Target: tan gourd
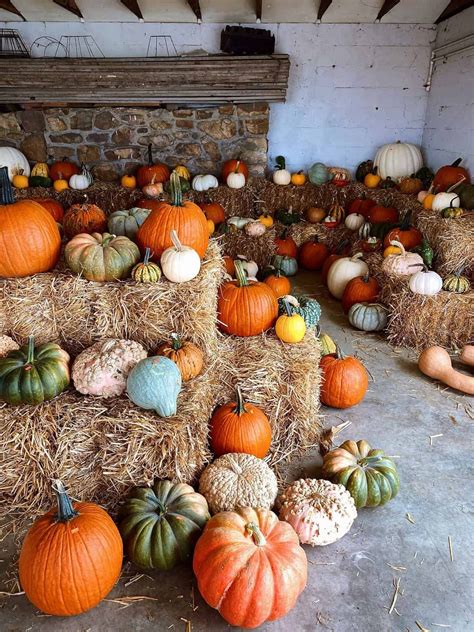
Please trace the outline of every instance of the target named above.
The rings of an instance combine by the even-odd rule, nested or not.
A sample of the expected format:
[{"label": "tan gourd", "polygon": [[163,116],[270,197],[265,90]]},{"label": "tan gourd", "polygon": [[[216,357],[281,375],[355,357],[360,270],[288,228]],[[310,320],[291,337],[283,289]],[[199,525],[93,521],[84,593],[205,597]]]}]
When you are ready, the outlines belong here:
[{"label": "tan gourd", "polygon": [[423,351],[420,356],[418,362],[418,366],[421,372],[430,377],[438,380],[450,387],[470,395],[474,395],[474,377],[468,376],[460,372],[453,369],[451,359],[447,351],[441,347],[437,346],[433,346]]},{"label": "tan gourd", "polygon": [[464,346],[460,355],[460,359],[465,363],[471,366],[474,366],[474,346],[472,345],[467,345],[465,346]]}]

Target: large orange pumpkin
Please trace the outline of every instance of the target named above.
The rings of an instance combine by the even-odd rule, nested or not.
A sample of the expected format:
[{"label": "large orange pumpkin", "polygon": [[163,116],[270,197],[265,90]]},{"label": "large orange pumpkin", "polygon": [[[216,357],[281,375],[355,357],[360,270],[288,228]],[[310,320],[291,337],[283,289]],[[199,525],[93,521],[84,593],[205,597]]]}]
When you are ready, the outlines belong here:
[{"label": "large orange pumpkin", "polygon": [[76,235],[84,233],[92,234],[93,233],[102,233],[107,231],[107,217],[104,211],[94,204],[86,203],[81,204],[73,204],[66,212],[63,221],[63,227],[66,238],[70,239]]},{"label": "large orange pumpkin", "polygon": [[298,258],[300,265],[304,268],[311,271],[320,270],[322,267],[324,262],[330,253],[326,244],[319,242],[317,235],[313,239],[306,242],[300,247]]},{"label": "large orange pumpkin", "polygon": [[53,181],[60,180],[69,180],[71,176],[79,174],[80,170],[77,164],[71,162],[64,158],[64,160],[53,163],[49,170],[49,176]]},{"label": "large orange pumpkin", "polygon": [[369,211],[369,221],[372,223],[385,223],[387,222],[394,223],[398,221],[398,212],[396,208],[392,207],[388,207],[381,205],[376,205],[371,207]]},{"label": "large orange pumpkin", "polygon": [[210,606],[216,609],[229,624],[246,628],[255,628],[267,621],[272,621],[283,617],[293,608],[307,581],[307,560],[296,533],[288,523],[279,520],[273,512],[263,509],[240,508],[233,512],[218,513],[209,520],[195,548],[193,562],[193,568],[201,595]]},{"label": "large orange pumpkin", "polygon": [[121,536],[113,521],[103,508],[91,503],[71,503],[61,482],[55,481],[58,506],[36,520],[24,539],[19,560],[19,571],[20,583],[28,598],[38,609],[50,615],[63,616],[77,615],[94,607],[110,592],[119,577],[122,563],[123,549]]},{"label": "large orange pumpkin", "polygon": [[237,385],[236,394],[236,402],[228,403],[217,408],[211,419],[211,447],[216,457],[229,453],[241,453],[250,454],[263,459],[267,454],[270,448],[272,433],[268,418],[259,407],[244,402],[240,388]]},{"label": "large orange pumpkin", "polygon": [[368,273],[363,276],[356,277],[350,280],[345,287],[342,299],[342,306],[345,313],[348,313],[350,309],[355,303],[364,302],[372,303],[376,301],[380,291],[380,286],[375,277],[370,277]]},{"label": "large orange pumpkin", "polygon": [[152,144],[150,143],[147,150],[148,160],[148,164],[140,166],[137,170],[136,175],[137,184],[141,188],[151,183],[162,183],[168,181],[170,178],[170,173],[169,169],[165,164],[153,162],[152,149]]},{"label": "large orange pumpkin", "polygon": [[292,238],[287,236],[287,232],[288,231],[284,230],[280,237],[275,237],[275,245],[276,247],[275,254],[283,256],[288,256],[296,259],[298,252],[298,248],[296,242]]},{"label": "large orange pumpkin", "polygon": [[231,159],[224,162],[221,174],[221,178],[224,183],[226,183],[228,175],[235,172],[242,173],[247,181],[249,176],[249,171],[247,165],[242,160],[236,159]]},{"label": "large orange pumpkin", "polygon": [[321,400],[323,404],[336,408],[344,409],[358,404],[364,397],[368,387],[368,379],[366,369],[360,361],[351,356],[345,356],[337,346],[336,354],[326,355],[321,359],[320,366],[322,373],[322,384],[320,394]]},{"label": "large orange pumpkin", "polygon": [[450,165],[446,165],[442,167],[437,171],[432,183],[433,189],[437,192],[444,192],[449,188],[460,181],[465,178],[464,182],[469,184],[470,180],[469,172],[463,167],[459,166],[463,159],[459,158]]},{"label": "large orange pumpkin", "polygon": [[236,281],[227,281],[220,286],[218,296],[218,319],[220,329],[226,333],[243,337],[256,336],[273,326],[278,315],[278,302],[274,292],[267,284],[248,280],[241,261],[235,260]]},{"label": "large orange pumpkin", "polygon": [[32,198],[32,200],[36,202],[45,208],[58,223],[62,223],[64,215],[64,209],[62,204],[56,200],[52,198]]},{"label": "large orange pumpkin", "polygon": [[0,277],[23,277],[50,270],[55,266],[59,258],[61,241],[60,233],[57,224],[45,208],[36,202],[29,200],[14,202],[12,188],[9,180],[7,167],[2,167],[0,171],[0,179],[3,190],[3,200],[5,204],[0,206]]},{"label": "large orange pumpkin", "polygon": [[221,204],[214,202],[209,202],[207,203],[201,203],[199,206],[203,211],[207,218],[213,221],[216,227],[220,224],[225,221],[225,212],[223,207]]},{"label": "large orange pumpkin", "polygon": [[174,173],[171,176],[171,203],[161,201],[155,208],[139,229],[136,237],[137,243],[143,252],[149,247],[154,261],[159,261],[162,254],[166,249],[173,246],[170,235],[172,230],[175,230],[181,243],[196,250],[202,259],[207,249],[209,241],[209,230],[206,217],[198,205],[190,201],[183,201],[179,178],[178,174]]}]

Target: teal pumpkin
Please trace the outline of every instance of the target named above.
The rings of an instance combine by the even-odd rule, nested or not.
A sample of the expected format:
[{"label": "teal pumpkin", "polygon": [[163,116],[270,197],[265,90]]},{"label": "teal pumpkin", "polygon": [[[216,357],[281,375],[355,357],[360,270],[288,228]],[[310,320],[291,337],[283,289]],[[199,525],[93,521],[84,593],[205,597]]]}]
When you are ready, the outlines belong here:
[{"label": "teal pumpkin", "polygon": [[321,317],[321,309],[320,304],[316,300],[304,295],[296,297],[288,295],[278,299],[279,307],[279,314],[282,315],[287,314],[284,302],[285,298],[291,306],[292,310],[291,311],[302,316],[307,327],[316,327]]},{"label": "teal pumpkin", "polygon": [[360,330],[369,332],[372,331],[381,331],[387,326],[387,310],[383,305],[376,303],[356,303],[350,307],[348,314],[348,318],[351,325]]},{"label": "teal pumpkin", "polygon": [[331,179],[331,175],[329,172],[327,166],[320,162],[317,162],[312,165],[308,171],[308,177],[311,183],[317,185],[321,185],[327,182]]},{"label": "teal pumpkin", "polygon": [[30,337],[27,345],[23,346],[18,350],[11,351],[6,357],[0,359],[0,399],[10,404],[16,405],[25,404],[39,404],[56,396],[62,392],[68,387],[70,380],[69,362],[70,358],[67,352],[54,343],[48,343],[35,347],[34,338]]},{"label": "teal pumpkin", "polygon": [[180,483],[176,484],[168,480],[156,480],[152,487],[135,488],[119,511],[119,529],[123,540],[126,554],[131,561],[142,569],[170,570],[179,563],[189,559],[192,553],[194,546],[210,516],[206,499],[189,485]]},{"label": "teal pumpkin", "polygon": [[165,356],[155,356],[144,359],[137,363],[130,373],[127,379],[127,393],[132,402],[142,408],[155,411],[160,417],[169,417],[175,415],[177,410],[177,400],[182,384],[181,374],[176,364]]},{"label": "teal pumpkin", "polygon": [[125,236],[134,241],[139,228],[148,217],[152,210],[136,207],[134,207],[127,210],[119,210],[112,213],[108,219],[108,232],[117,236]]},{"label": "teal pumpkin", "polygon": [[280,271],[283,275],[288,276],[293,276],[297,273],[298,269],[298,264],[296,259],[292,257],[281,255],[274,255],[271,261],[271,265],[278,271]]}]

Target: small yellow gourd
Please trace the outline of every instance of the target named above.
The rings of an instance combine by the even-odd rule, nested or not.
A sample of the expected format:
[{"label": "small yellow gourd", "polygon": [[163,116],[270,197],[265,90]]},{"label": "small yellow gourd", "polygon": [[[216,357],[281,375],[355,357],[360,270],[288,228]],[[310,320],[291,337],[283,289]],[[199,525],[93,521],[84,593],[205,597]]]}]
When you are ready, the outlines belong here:
[{"label": "small yellow gourd", "polygon": [[391,245],[390,245],[384,249],[383,253],[383,257],[385,258],[391,255],[397,255],[402,253],[402,251],[400,247],[396,245],[394,245],[394,242],[391,242]]},{"label": "small yellow gourd", "polygon": [[23,170],[20,170],[17,174],[13,176],[12,181],[13,188],[14,187],[20,189],[27,188],[29,185],[29,180],[27,176],[23,174]]},{"label": "small yellow gourd", "polygon": [[38,176],[46,178],[50,177],[49,176],[49,168],[47,164],[43,162],[37,162],[34,166],[31,171],[31,176]]},{"label": "small yellow gourd", "polygon": [[269,228],[273,226],[274,222],[273,218],[270,214],[266,213],[263,213],[263,214],[259,216],[258,221],[262,223],[265,227]]},{"label": "small yellow gourd", "polygon": [[377,188],[381,180],[380,176],[374,173],[370,173],[365,176],[364,180],[364,184],[367,188],[372,189],[373,189]]},{"label": "small yellow gourd", "polygon": [[53,182],[53,187],[56,192],[60,192],[69,189],[69,185],[67,180],[63,179],[58,179]]},{"label": "small yellow gourd", "polygon": [[286,314],[281,315],[276,321],[275,330],[277,336],[282,342],[294,344],[300,342],[304,338],[306,331],[306,325],[304,319],[301,315],[294,313],[291,306],[285,298],[284,303]]}]

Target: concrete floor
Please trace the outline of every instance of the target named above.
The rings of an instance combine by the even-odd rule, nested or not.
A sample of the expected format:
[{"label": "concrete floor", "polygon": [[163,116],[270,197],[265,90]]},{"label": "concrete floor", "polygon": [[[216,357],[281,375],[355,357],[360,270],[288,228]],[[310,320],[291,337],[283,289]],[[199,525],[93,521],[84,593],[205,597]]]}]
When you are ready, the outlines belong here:
[{"label": "concrete floor", "polygon": [[[397,498],[384,508],[362,510],[348,535],[334,545],[312,549],[305,546],[310,564],[308,585],[294,610],[284,619],[259,629],[274,632],[312,632],[316,630],[338,632],[440,631],[461,632],[474,630],[472,611],[473,528],[472,453],[473,400],[439,387],[418,373],[413,354],[389,348],[381,336],[356,332],[349,326],[338,303],[330,299],[312,275],[302,274],[297,279],[297,287],[319,297],[323,306],[323,329],[339,341],[344,351],[356,354],[365,364],[373,379],[363,402],[350,411],[324,410],[327,425],[336,425],[347,419],[352,423],[340,435],[340,440],[365,438],[374,446],[396,456],[401,479],[401,490]],[[24,596],[0,596],[0,631],[5,632],[27,631],[72,632],[188,631],[185,620],[192,621],[192,632],[220,632],[231,628],[198,596],[190,566],[168,573],[153,573],[127,585],[138,573],[127,564],[123,577],[110,596],[94,610],[74,619],[59,619],[43,616],[30,605]],[[0,581],[11,576],[16,550],[10,536],[1,542]],[[292,467],[294,477],[317,475],[321,460],[316,452]],[[388,614],[397,578],[400,582],[396,608]],[[122,596],[147,596],[151,598],[130,602],[119,602]],[[450,560],[448,535],[452,541],[454,560]]]}]

